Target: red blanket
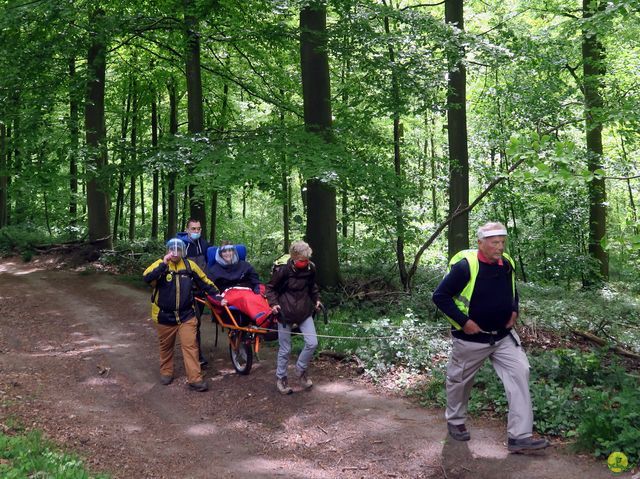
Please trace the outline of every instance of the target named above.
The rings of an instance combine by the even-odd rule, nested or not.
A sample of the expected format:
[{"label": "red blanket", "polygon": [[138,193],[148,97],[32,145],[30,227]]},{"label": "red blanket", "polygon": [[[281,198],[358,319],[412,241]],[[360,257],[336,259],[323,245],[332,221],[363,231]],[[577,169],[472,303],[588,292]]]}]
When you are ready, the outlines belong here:
[{"label": "red blanket", "polygon": [[[228,305],[236,308],[248,317],[260,327],[268,327],[271,323],[271,309],[265,297],[261,294],[255,294],[250,288],[238,287],[233,287],[226,290],[222,293],[222,297],[227,301]],[[264,285],[261,285],[261,292],[264,292]]]}]

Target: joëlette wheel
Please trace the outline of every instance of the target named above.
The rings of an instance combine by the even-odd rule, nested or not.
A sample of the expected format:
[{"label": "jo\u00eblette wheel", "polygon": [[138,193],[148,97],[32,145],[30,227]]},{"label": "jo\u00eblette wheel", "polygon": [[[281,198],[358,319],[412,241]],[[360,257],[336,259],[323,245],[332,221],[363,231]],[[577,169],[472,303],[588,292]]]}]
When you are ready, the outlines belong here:
[{"label": "jo\u00eblette wheel", "polygon": [[249,374],[252,366],[253,358],[253,350],[251,341],[247,338],[244,332],[238,339],[237,341],[232,341],[229,347],[230,355],[233,366],[237,373],[243,375]]}]

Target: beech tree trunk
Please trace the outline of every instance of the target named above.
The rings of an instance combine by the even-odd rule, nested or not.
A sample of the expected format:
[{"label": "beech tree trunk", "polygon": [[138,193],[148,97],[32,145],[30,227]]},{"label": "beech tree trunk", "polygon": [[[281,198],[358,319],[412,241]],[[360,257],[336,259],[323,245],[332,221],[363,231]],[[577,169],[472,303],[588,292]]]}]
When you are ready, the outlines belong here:
[{"label": "beech tree trunk", "polygon": [[[329,66],[326,48],[326,5],[321,1],[314,0],[305,4],[300,13],[300,25],[301,35],[300,42],[302,81],[305,126],[309,130],[323,136],[326,141],[330,141],[330,130],[332,125]],[[339,283],[339,271],[337,245],[336,199],[335,189],[325,181],[318,178],[307,179],[307,215],[306,238],[313,250],[313,260],[317,268],[317,281],[320,286],[333,286]]]},{"label": "beech tree trunk", "polygon": [[[214,188],[211,193],[210,230],[209,242],[212,246],[216,243],[217,229],[216,231],[217,223],[218,191]],[[223,99],[218,130],[221,137],[227,126],[228,103],[229,97],[229,86],[226,82],[223,86]]]},{"label": "beech tree trunk", "polygon": [[132,115],[130,143],[131,144],[130,169],[129,211],[129,240],[132,241],[135,239],[136,210],[136,180],[138,167],[137,164],[137,138],[138,116],[138,100],[137,83],[134,78],[132,83],[133,97]]},{"label": "beech tree trunk", "polygon": [[[185,14],[184,18],[186,41],[186,53],[185,57],[186,69],[186,78],[188,101],[188,130],[191,135],[197,135],[202,133],[204,129],[204,117],[200,54],[200,43],[198,30],[198,20],[193,12],[195,5],[194,0],[185,0]],[[206,237],[206,216],[204,200],[195,183],[190,183],[188,187],[189,205],[189,216],[201,221],[203,237]]]},{"label": "beech tree trunk", "polygon": [[70,82],[69,95],[69,105],[70,111],[69,124],[70,144],[69,165],[69,184],[70,188],[69,207],[69,225],[71,228],[72,236],[76,236],[77,218],[78,184],[78,167],[77,162],[78,158],[79,138],[79,103],[76,91],[76,81],[75,57],[71,57],[69,61],[69,78]]},{"label": "beech tree trunk", "polygon": [[[404,209],[403,192],[403,165],[401,153],[401,128],[399,108],[400,108],[400,87],[398,77],[395,68],[395,50],[393,45],[389,42],[388,46],[389,60],[391,67],[391,82],[393,105],[394,110],[393,115],[393,135],[394,157],[395,187],[394,185],[395,207],[396,233],[396,258],[400,276],[400,281],[406,291],[409,287],[408,282],[408,276],[405,258],[404,246],[405,240],[405,227],[403,209]],[[391,35],[389,17],[385,15],[384,20],[385,32],[390,39]]]},{"label": "beech tree trunk", "polygon": [[6,172],[8,171],[7,164],[7,129],[4,123],[0,122],[0,228],[1,228],[7,225],[8,214],[8,175]]},{"label": "beech tree trunk", "polygon": [[[466,208],[469,204],[469,174],[466,113],[466,71],[463,61],[463,51],[449,52],[449,74],[447,100],[447,110],[448,122],[447,126],[449,153],[449,216],[459,210]],[[449,226],[448,233],[448,253],[450,258],[459,251],[469,247],[469,236],[468,213],[466,212],[453,220]],[[463,31],[464,25],[463,0],[445,0],[445,21]]]},{"label": "beech tree trunk", "polygon": [[[176,182],[176,171],[169,171],[167,174],[168,204],[167,208],[168,212],[166,237],[169,238],[175,237],[177,232],[177,205]],[[177,135],[178,131],[177,96],[175,81],[172,79],[168,84],[169,101],[170,105],[169,124],[169,132],[171,136]]]},{"label": "beech tree trunk", "polygon": [[[154,167],[153,172],[152,199],[151,238],[155,240],[158,238],[159,208],[159,172],[157,167]],[[152,148],[155,152],[158,147],[158,126],[157,103],[157,97],[155,93],[154,94],[151,107],[151,138]]]},{"label": "beech tree trunk", "polygon": [[88,75],[87,80],[87,93],[85,105],[85,120],[86,142],[88,151],[87,160],[87,203],[89,240],[96,249],[112,249],[113,244],[110,229],[109,196],[109,179],[107,165],[107,157],[104,109],[106,60],[106,39],[100,31],[100,26],[104,13],[98,9],[91,14],[90,23],[93,27],[91,35],[87,58]]},{"label": "beech tree trunk", "polygon": [[[290,166],[289,168],[287,153],[283,150],[281,154],[281,166],[282,170],[281,177],[281,191],[283,231],[283,249],[284,253],[288,253],[289,247],[291,242],[290,237],[290,225],[291,203],[291,186],[289,177],[290,173]],[[285,112],[281,108],[279,117],[282,130],[285,131]],[[280,90],[281,95],[284,99],[285,94],[284,90]]]},{"label": "beech tree trunk", "polygon": [[[606,240],[607,226],[606,192],[605,179],[596,173],[603,168],[602,120],[599,116],[603,106],[602,91],[605,72],[605,52],[596,30],[589,26],[588,20],[597,12],[605,8],[606,2],[599,0],[583,0],[583,19],[588,21],[584,24],[582,35],[582,45],[585,107],[585,124],[588,170],[596,175],[588,185],[589,207],[589,231],[588,250],[590,255],[598,264],[600,280],[607,280],[609,276],[609,263],[608,254],[601,243]],[[587,282],[592,283],[588,278]]]},{"label": "beech tree trunk", "polygon": [[123,221],[124,185],[124,175],[127,159],[126,149],[124,147],[127,135],[132,93],[131,82],[129,82],[126,98],[123,98],[122,103],[121,133],[120,138],[119,151],[120,163],[118,169],[118,181],[116,197],[115,213],[113,227],[113,237],[114,241],[120,240],[119,233],[120,226]]}]

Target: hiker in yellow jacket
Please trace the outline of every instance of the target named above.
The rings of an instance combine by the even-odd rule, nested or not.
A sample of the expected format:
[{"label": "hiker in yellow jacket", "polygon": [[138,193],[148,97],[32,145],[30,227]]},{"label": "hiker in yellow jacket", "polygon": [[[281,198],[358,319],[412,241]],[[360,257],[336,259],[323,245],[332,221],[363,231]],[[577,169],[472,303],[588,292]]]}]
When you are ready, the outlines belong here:
[{"label": "hiker in yellow jacket", "polygon": [[179,238],[172,238],[167,243],[166,255],[149,266],[144,272],[143,279],[154,287],[152,297],[152,317],[156,324],[159,339],[161,384],[168,385],[173,381],[173,358],[176,336],[179,336],[189,388],[201,392],[207,391],[208,387],[202,376],[201,367],[198,358],[199,351],[196,339],[197,325],[194,308],[193,285],[212,295],[216,295],[218,291],[215,285],[205,274],[195,262],[185,258],[186,244]]}]

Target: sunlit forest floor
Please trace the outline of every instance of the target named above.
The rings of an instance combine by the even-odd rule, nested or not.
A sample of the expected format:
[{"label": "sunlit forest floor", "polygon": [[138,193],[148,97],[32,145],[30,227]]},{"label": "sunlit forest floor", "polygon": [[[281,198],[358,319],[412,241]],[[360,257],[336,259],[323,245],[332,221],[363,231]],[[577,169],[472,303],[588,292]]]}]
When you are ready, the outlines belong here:
[{"label": "sunlit forest floor", "polygon": [[[1,314],[0,349],[2,420],[6,434],[37,428],[65,449],[81,453],[92,471],[109,473],[114,477],[304,477],[315,478],[370,477],[427,478],[475,477],[589,478],[611,477],[605,463],[572,452],[565,440],[555,438],[553,448],[533,457],[507,454],[503,421],[479,414],[470,423],[473,438],[468,444],[449,441],[441,409],[420,407],[416,401],[400,397],[403,387],[396,387],[394,394],[372,382],[372,376],[362,376],[359,363],[335,360],[322,354],[313,363],[314,390],[304,393],[294,382],[295,394],[283,398],[274,388],[274,345],[264,348],[250,376],[238,376],[231,367],[224,334],[219,337],[217,348],[212,323],[204,323],[205,351],[211,362],[206,374],[212,389],[203,395],[187,390],[179,353],[177,360],[177,380],[167,388],[159,384],[157,374],[157,340],[148,313],[148,291],[128,285],[105,273],[69,271],[54,257],[36,257],[29,263],[7,258],[0,263]],[[397,370],[385,376],[388,383],[399,384]],[[539,331],[541,345],[556,339]]]}]

